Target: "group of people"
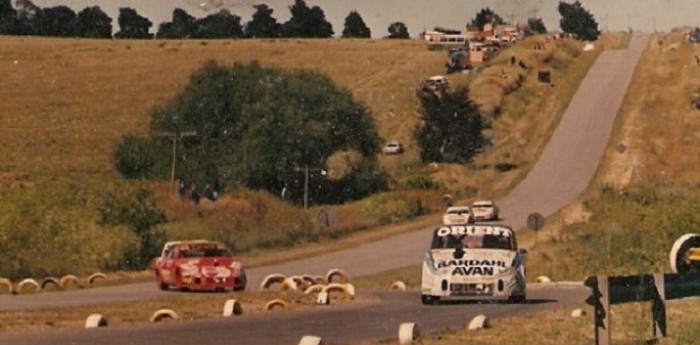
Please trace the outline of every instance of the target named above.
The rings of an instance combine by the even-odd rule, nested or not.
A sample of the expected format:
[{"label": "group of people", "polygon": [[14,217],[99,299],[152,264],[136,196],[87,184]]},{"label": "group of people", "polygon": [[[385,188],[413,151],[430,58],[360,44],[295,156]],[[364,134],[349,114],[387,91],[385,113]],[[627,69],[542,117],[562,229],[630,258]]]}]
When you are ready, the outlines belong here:
[{"label": "group of people", "polygon": [[187,188],[183,180],[179,179],[176,182],[176,189],[179,196],[184,199],[188,199],[194,204],[198,204],[203,197],[211,201],[216,201],[218,198],[218,193],[210,184],[206,184],[204,188],[201,192],[197,189],[197,185],[193,183]]}]

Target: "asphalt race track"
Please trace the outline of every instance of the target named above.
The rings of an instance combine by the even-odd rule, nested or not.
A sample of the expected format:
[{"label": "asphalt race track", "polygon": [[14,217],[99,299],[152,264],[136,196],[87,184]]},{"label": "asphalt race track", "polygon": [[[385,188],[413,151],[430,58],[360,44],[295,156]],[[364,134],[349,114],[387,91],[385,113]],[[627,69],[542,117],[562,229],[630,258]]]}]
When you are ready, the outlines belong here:
[{"label": "asphalt race track", "polygon": [[[334,309],[243,317],[234,321],[218,319],[167,323],[147,326],[52,332],[18,337],[0,336],[1,344],[190,344],[201,342],[248,344],[296,344],[303,334],[327,335],[333,344],[368,339],[391,339],[397,336],[399,322],[416,321],[425,332],[463,326],[470,316],[480,311],[491,317],[552,307],[581,300],[584,292],[581,287],[528,287],[528,298],[537,300],[523,305],[480,304],[476,305],[422,306],[417,292],[378,296],[378,302],[365,308]],[[542,155],[528,176],[506,197],[499,201],[503,223],[518,229],[524,228],[527,216],[534,211],[548,216],[572,202],[585,190],[598,166],[611,132],[615,116],[621,104],[638,60],[648,41],[648,35],[633,36],[628,49],[603,52],[582,82]],[[255,289],[266,275],[271,273],[324,275],[331,268],[340,268],[352,277],[418,264],[428,243],[432,229],[424,229],[328,254],[249,270],[249,287]],[[0,295],[0,311],[61,307],[134,300],[144,300],[167,294],[158,290],[154,282],[121,286],[21,296]]]}]

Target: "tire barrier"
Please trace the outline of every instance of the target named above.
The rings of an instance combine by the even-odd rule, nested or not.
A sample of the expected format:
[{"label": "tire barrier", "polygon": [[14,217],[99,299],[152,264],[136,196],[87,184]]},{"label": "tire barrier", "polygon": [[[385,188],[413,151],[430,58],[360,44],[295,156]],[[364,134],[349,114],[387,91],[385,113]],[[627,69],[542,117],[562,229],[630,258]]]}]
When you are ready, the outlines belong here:
[{"label": "tire barrier", "polygon": [[540,283],[551,283],[551,279],[549,277],[545,276],[538,276],[536,279],[537,282]]},{"label": "tire barrier", "polygon": [[488,318],[484,315],[480,314],[476,316],[469,322],[467,329],[468,327],[468,330],[473,330],[484,329],[489,327],[489,322]]},{"label": "tire barrier", "polygon": [[346,282],[345,286],[347,293],[353,297],[355,297],[355,286],[353,284],[347,283]]},{"label": "tire barrier", "polygon": [[326,284],[326,278],[324,276],[316,275],[318,276],[314,276],[313,278],[316,284]]},{"label": "tire barrier", "polygon": [[415,341],[419,341],[421,337],[420,331],[416,323],[410,322],[400,324],[398,332],[398,336],[399,344],[402,345],[412,344]]},{"label": "tire barrier", "polygon": [[85,328],[91,328],[106,327],[108,324],[107,320],[104,318],[102,314],[90,314],[86,320],[85,324]]},{"label": "tire barrier", "polygon": [[577,318],[587,314],[585,312],[583,309],[577,308],[579,309],[576,309],[572,310],[571,314],[570,314],[572,318]]},{"label": "tire barrier", "polygon": [[177,320],[179,317],[177,313],[170,309],[160,309],[153,313],[153,314],[150,319],[150,322],[155,323],[155,322],[159,322],[168,319]]},{"label": "tire barrier", "polygon": [[264,278],[260,285],[261,289],[268,289],[274,284],[280,283],[281,284],[286,278],[286,276],[281,274],[270,274]]},{"label": "tire barrier", "polygon": [[323,292],[319,292],[316,299],[316,304],[323,305],[329,305],[330,303],[329,295],[328,292],[327,292],[321,291]]},{"label": "tire barrier", "polygon": [[332,283],[327,285],[323,288],[321,292],[325,292],[330,294],[330,292],[337,291],[342,292],[354,299],[354,285],[352,288],[352,294],[348,289],[348,285],[350,284],[336,283]]},{"label": "tire barrier", "polygon": [[280,299],[275,299],[266,303],[264,310],[267,311],[273,310],[276,306],[280,306],[283,310],[287,310],[289,306],[288,303]]},{"label": "tire barrier", "polygon": [[55,289],[59,290],[61,287],[60,281],[56,278],[54,277],[45,277],[41,282],[40,286],[42,290],[46,290],[47,285],[53,285]]},{"label": "tire barrier", "polygon": [[297,283],[294,279],[290,278],[285,278],[282,282],[279,287],[279,290],[283,292],[292,291],[296,291],[299,289]]},{"label": "tire barrier", "polygon": [[88,277],[87,281],[89,285],[93,285],[95,283],[96,279],[106,279],[107,277],[104,273],[98,272],[93,274]]},{"label": "tire barrier", "polygon": [[405,283],[401,281],[396,281],[391,284],[390,289],[396,291],[406,291],[406,287],[407,288]]},{"label": "tire barrier", "polygon": [[321,284],[315,284],[306,288],[304,292],[302,293],[305,295],[309,295],[309,294],[321,292],[325,287],[325,285]]},{"label": "tire barrier", "polygon": [[308,335],[304,335],[306,336],[303,336],[298,344],[299,345],[323,345],[322,339],[320,337],[316,336]]},{"label": "tire barrier", "polygon": [[230,299],[225,302],[223,310],[223,316],[226,317],[241,315],[243,312],[241,304],[236,300],[234,299]]},{"label": "tire barrier", "polygon": [[33,292],[38,292],[42,289],[41,288],[37,282],[34,279],[30,278],[26,278],[19,283],[16,288],[16,291],[18,294],[23,292],[25,287],[29,286],[33,287]]},{"label": "tire barrier", "polygon": [[339,277],[342,283],[346,283],[348,282],[348,278],[346,274],[343,270],[339,269],[332,269],[327,272],[325,279],[327,283],[331,283],[335,282],[332,280],[336,277]]},{"label": "tire barrier", "polygon": [[79,279],[74,275],[69,275],[71,274],[61,277],[59,281],[61,288],[66,289],[69,285],[71,282],[76,286],[80,288],[83,288],[82,284],[80,284]]},{"label": "tire barrier", "polygon": [[319,284],[318,283],[317,279],[314,276],[306,274],[301,276],[303,277],[302,278],[307,285],[310,286],[317,284]]},{"label": "tire barrier", "polygon": [[691,271],[697,271],[700,266],[700,234],[689,233],[681,236],[675,241],[669,253],[669,262],[672,272],[678,274],[687,273]]},{"label": "tire barrier", "polygon": [[9,279],[5,278],[0,278],[0,286],[4,286],[6,287],[9,294],[15,294],[15,291],[12,283]]}]

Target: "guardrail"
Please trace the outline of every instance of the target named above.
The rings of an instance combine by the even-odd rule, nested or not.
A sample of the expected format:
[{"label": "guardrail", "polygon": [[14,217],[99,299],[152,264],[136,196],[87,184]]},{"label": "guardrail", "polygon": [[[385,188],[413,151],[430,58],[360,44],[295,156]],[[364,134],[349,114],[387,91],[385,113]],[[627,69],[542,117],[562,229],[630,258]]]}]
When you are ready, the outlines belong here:
[{"label": "guardrail", "polygon": [[615,304],[650,301],[652,305],[651,311],[653,323],[652,329],[654,340],[667,336],[666,321],[665,301],[675,299],[700,295],[700,273],[689,273],[687,274],[653,274],[622,276],[611,276],[601,275],[588,277],[583,284],[592,289],[592,294],[586,299],[586,303],[594,307],[594,317],[595,339],[597,345],[610,345],[611,333],[611,322],[610,305]]}]

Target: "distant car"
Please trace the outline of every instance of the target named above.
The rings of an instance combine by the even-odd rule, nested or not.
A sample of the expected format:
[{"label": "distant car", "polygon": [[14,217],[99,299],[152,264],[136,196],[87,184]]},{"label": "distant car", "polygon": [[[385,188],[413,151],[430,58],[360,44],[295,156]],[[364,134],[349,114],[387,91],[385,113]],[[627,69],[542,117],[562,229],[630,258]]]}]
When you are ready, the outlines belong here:
[{"label": "distant car", "polygon": [[473,224],[474,222],[474,218],[472,212],[468,206],[452,206],[447,208],[447,209],[443,216],[443,224],[446,225]]},{"label": "distant car", "polygon": [[154,259],[153,266],[155,273],[156,284],[161,290],[176,289],[183,291],[240,291],[245,290],[247,283],[247,277],[241,262],[233,256],[232,252],[222,242],[205,240],[191,240],[187,241],[173,241],[165,244],[160,257]]},{"label": "distant car", "polygon": [[423,91],[429,92],[433,92],[446,89],[449,87],[449,81],[445,76],[437,75],[426,79],[421,82],[419,88]]},{"label": "distant car", "polygon": [[494,221],[499,219],[499,209],[497,205],[493,201],[487,200],[481,200],[473,202],[471,208],[473,215],[475,221]]},{"label": "distant car", "polygon": [[399,154],[403,152],[403,146],[397,141],[388,141],[382,150],[384,154]]}]

